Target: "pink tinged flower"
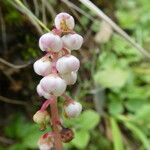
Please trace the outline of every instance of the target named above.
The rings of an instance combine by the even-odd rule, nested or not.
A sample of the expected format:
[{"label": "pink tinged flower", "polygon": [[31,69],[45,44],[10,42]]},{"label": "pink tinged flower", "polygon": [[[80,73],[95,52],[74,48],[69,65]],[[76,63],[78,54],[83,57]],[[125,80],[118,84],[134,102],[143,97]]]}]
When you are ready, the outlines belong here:
[{"label": "pink tinged flower", "polygon": [[62,74],[61,73],[61,77],[66,81],[67,85],[71,85],[75,84],[75,83],[77,79],[77,73],[75,72],[70,72],[72,73]]},{"label": "pink tinged flower", "polygon": [[65,80],[64,80],[58,76],[56,75],[51,75],[47,76],[41,79],[40,84],[42,88],[46,93],[50,93],[56,96],[60,96],[65,92],[66,88],[66,84]]},{"label": "pink tinged flower", "polygon": [[60,13],[56,16],[55,21],[55,27],[63,32],[69,32],[71,29],[72,31],[75,25],[75,22],[73,17],[67,13],[63,12],[64,13]]},{"label": "pink tinged flower", "polygon": [[51,94],[48,93],[43,90],[40,84],[38,84],[37,87],[37,91],[38,95],[42,97],[42,96],[46,99],[50,99],[51,98]]},{"label": "pink tinged flower", "polygon": [[54,141],[53,137],[49,136],[47,132],[46,134],[45,134],[42,136],[40,138],[38,142],[39,150],[51,150],[54,146]]},{"label": "pink tinged flower", "polygon": [[78,71],[80,65],[80,61],[74,56],[72,55],[67,55],[69,56],[64,56],[58,59],[58,61],[56,63],[56,67],[57,71],[61,74],[71,73],[72,71],[76,71],[74,72]]},{"label": "pink tinged flower", "polygon": [[47,33],[43,35],[42,35],[39,40],[39,46],[42,51],[48,51],[59,52],[62,48],[63,46],[61,38],[59,36],[52,33]]},{"label": "pink tinged flower", "polygon": [[77,117],[79,116],[82,110],[82,105],[78,102],[72,102],[74,103],[70,103],[65,106],[64,107],[64,111],[66,116],[70,118]]},{"label": "pink tinged flower", "polygon": [[45,58],[45,60],[42,58],[38,60],[34,63],[33,67],[36,74],[37,72],[37,74],[42,76],[46,76],[51,73],[51,61],[47,59],[47,61]]},{"label": "pink tinged flower", "polygon": [[83,43],[83,37],[81,35],[77,34],[66,34],[68,35],[64,35],[62,38],[63,43],[64,47],[69,49],[72,50],[76,50],[80,49]]}]

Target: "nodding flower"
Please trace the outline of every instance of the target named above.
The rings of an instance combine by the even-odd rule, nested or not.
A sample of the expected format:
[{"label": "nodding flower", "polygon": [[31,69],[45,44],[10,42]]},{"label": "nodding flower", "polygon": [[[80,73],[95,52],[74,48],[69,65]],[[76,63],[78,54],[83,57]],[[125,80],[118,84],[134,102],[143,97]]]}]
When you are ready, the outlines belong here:
[{"label": "nodding flower", "polygon": [[42,135],[39,140],[38,142],[39,150],[51,150],[54,146],[54,140],[53,136],[48,133],[47,133],[43,135]]},{"label": "nodding flower", "polygon": [[76,50],[80,49],[83,43],[83,37],[81,35],[74,33],[76,34],[67,34],[62,37],[63,45],[64,47],[69,49],[72,50]]},{"label": "nodding flower", "polygon": [[50,99],[51,98],[51,94],[48,93],[43,90],[40,84],[38,84],[37,87],[37,92],[40,97],[42,97],[42,96],[46,99]]},{"label": "nodding flower", "polygon": [[56,96],[60,96],[65,92],[66,88],[66,84],[65,80],[64,80],[57,75],[56,75],[51,74],[41,79],[40,84],[42,88],[46,93],[50,93]]},{"label": "nodding flower", "polygon": [[40,110],[36,112],[33,117],[34,122],[41,125],[42,124],[48,123],[50,121],[50,117],[47,111],[42,111]]},{"label": "nodding flower", "polygon": [[37,72],[37,74],[42,76],[46,76],[51,73],[51,67],[52,65],[50,59],[47,58],[47,59],[42,58],[38,60],[34,63],[33,67],[36,74]]},{"label": "nodding flower", "polygon": [[79,67],[80,67],[80,63],[79,59],[72,55],[66,55],[68,56],[64,56],[58,59],[56,63],[56,68],[60,74],[72,73],[70,72],[74,71],[78,71]]},{"label": "nodding flower", "polygon": [[72,118],[77,117],[79,116],[82,110],[82,105],[78,102],[74,101],[74,102],[69,103],[64,106],[64,110],[65,114],[68,118]]},{"label": "nodding flower", "polygon": [[72,73],[61,74],[60,76],[65,80],[67,85],[71,85],[75,84],[75,83],[77,80],[77,72],[70,72]]},{"label": "nodding flower", "polygon": [[61,13],[60,13],[56,16],[55,21],[55,27],[63,32],[68,32],[73,30],[75,25],[75,22],[73,17],[67,13],[63,12]]},{"label": "nodding flower", "polygon": [[63,47],[62,38],[61,40],[60,36],[57,35],[52,33],[47,33],[43,35],[42,35],[39,40],[39,46],[42,51],[47,51],[47,52],[51,51],[54,52],[59,52]]}]

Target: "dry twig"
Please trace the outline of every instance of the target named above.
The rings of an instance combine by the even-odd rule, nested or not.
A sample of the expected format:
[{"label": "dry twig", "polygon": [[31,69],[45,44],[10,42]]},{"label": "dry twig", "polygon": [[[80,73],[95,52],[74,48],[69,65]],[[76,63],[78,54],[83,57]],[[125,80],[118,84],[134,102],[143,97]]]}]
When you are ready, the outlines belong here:
[{"label": "dry twig", "polygon": [[19,100],[10,99],[6,97],[4,97],[0,95],[0,101],[11,104],[22,105],[26,106],[28,104],[24,102]]},{"label": "dry twig", "polygon": [[30,65],[31,63],[30,62],[22,65],[15,65],[7,61],[2,58],[0,58],[0,63],[2,63],[12,68],[17,69],[21,69],[26,67]]}]

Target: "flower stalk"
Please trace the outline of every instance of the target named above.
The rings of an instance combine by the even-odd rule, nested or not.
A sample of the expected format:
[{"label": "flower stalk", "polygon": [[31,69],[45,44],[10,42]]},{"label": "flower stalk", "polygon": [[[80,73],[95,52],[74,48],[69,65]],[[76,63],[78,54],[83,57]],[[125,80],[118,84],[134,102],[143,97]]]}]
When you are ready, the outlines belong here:
[{"label": "flower stalk", "polygon": [[53,96],[53,103],[50,104],[51,114],[51,122],[53,130],[54,136],[54,146],[55,150],[63,150],[62,142],[61,138],[59,124],[60,126],[60,120],[58,110],[57,102],[57,98]]}]

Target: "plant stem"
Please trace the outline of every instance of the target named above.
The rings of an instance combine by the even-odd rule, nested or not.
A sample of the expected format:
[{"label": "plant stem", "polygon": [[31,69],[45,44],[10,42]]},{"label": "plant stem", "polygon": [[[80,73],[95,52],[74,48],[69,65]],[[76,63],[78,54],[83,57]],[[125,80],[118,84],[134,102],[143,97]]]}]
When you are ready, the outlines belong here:
[{"label": "plant stem", "polygon": [[63,150],[63,148],[61,138],[59,131],[59,126],[60,120],[58,112],[57,101],[57,99],[54,95],[53,97],[53,102],[54,103],[50,104],[51,112],[51,118],[52,126],[54,134],[54,149],[57,150]]},{"label": "plant stem", "polygon": [[48,108],[47,107],[52,103],[52,100],[50,99],[48,100],[46,100],[42,105],[41,109],[39,110],[44,111]]},{"label": "plant stem", "polygon": [[64,93],[62,96],[63,96],[66,101],[66,102],[70,103],[74,103],[74,101],[71,97]]},{"label": "plant stem", "polygon": [[25,5],[19,0],[14,0],[21,8],[24,13],[29,17],[33,19],[35,21],[42,27],[47,31],[50,32],[50,31],[43,22],[38,19]]},{"label": "plant stem", "polygon": [[83,4],[98,16],[106,22],[120,35],[134,47],[145,56],[145,57],[150,58],[150,53],[147,51],[137,43],[124,31],[112,20],[99,8],[93,3],[89,0],[78,0]]}]

